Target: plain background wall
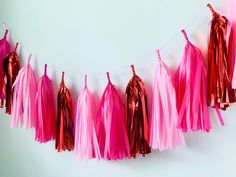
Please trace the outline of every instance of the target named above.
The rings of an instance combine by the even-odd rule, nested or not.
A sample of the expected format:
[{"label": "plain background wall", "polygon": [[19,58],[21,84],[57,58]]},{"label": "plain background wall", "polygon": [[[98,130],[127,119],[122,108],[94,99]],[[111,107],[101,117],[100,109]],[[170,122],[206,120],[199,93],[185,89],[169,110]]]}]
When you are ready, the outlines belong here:
[{"label": "plain background wall", "polygon": [[[223,14],[227,14],[227,1],[219,0],[180,0],[176,1],[166,0],[121,0],[117,1],[107,0],[94,1],[70,0],[52,1],[42,0],[38,1],[24,0],[0,0],[0,23],[5,22],[12,33],[10,39],[11,43],[20,42],[20,49],[21,63],[24,64],[27,60],[29,53],[33,53],[32,66],[39,77],[43,72],[44,63],[48,63],[48,73],[54,80],[56,89],[59,83],[62,69],[64,70],[66,83],[72,91],[73,99],[76,99],[83,85],[83,77],[87,72],[89,86],[100,97],[107,82],[105,72],[110,70],[112,82],[124,91],[126,84],[132,75],[130,64],[135,63],[136,71],[144,81],[150,94],[151,85],[156,66],[155,49],[161,48],[162,57],[172,70],[175,71],[181,59],[185,43],[184,37],[179,31],[185,27],[191,41],[201,48],[204,56],[206,55],[208,31],[211,13],[205,5],[210,1],[214,8]],[[225,176],[230,177],[236,176],[235,166],[236,162],[236,121],[235,117],[236,111],[236,106],[234,105],[222,114],[227,125],[220,127],[214,111],[210,110],[213,123],[213,129],[210,134],[199,132],[185,135],[187,146],[162,152],[156,151],[144,158],[140,156],[136,160],[113,161],[99,161],[95,160],[85,161],[77,161],[74,152],[57,153],[54,148],[54,142],[40,144],[34,141],[34,130],[9,129],[10,117],[4,114],[4,110],[0,110],[0,177],[62,177],[66,176],[77,177],[107,176],[120,177],[141,177],[145,176],[166,177],[178,176],[183,177],[208,177],[212,176],[217,177]],[[1,37],[6,27],[0,25]],[[152,98],[149,93],[149,104]]]}]

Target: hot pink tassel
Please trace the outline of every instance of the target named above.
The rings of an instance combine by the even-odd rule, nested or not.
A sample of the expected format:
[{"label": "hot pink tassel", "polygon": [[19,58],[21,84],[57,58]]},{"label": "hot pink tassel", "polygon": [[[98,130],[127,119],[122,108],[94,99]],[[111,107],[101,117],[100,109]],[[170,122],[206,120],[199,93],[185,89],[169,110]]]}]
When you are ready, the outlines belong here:
[{"label": "hot pink tassel", "polygon": [[207,75],[202,55],[199,49],[195,46],[189,41],[185,31],[182,30],[187,42],[184,53],[182,61],[179,66],[175,75],[177,107],[179,114],[179,119],[177,125],[177,127],[181,129],[185,132],[201,130],[209,132],[211,128],[211,123],[207,103]]},{"label": "hot pink tassel", "polygon": [[178,115],[176,105],[176,99],[175,90],[173,84],[172,75],[165,63],[161,59],[160,54],[158,49],[157,51],[159,60],[153,85],[153,96],[152,107],[150,133],[150,146],[154,149],[164,150],[173,148],[179,145],[185,145],[184,137],[181,131],[177,129],[177,125]]},{"label": "hot pink tassel", "polygon": [[19,72],[19,73],[13,85],[14,92],[13,93],[12,114],[11,127],[14,128],[18,127],[19,124],[23,125],[26,129],[35,127],[36,113],[36,108],[35,104],[37,88],[37,83],[36,79],[35,74],[30,65],[30,61],[31,55],[29,56],[28,62]]},{"label": "hot pink tassel", "polygon": [[38,88],[36,96],[36,114],[37,116],[35,128],[36,130],[35,136],[35,140],[41,143],[45,143],[51,140],[55,140],[56,126],[56,121],[55,104],[53,92],[53,87],[51,79],[47,76],[47,66],[45,63],[44,74],[41,78],[40,78],[38,86]]},{"label": "hot pink tassel", "polygon": [[231,0],[230,2],[229,11],[229,18],[231,22],[231,30],[229,42],[228,49],[229,47],[229,60],[234,64],[234,68],[232,82],[232,88],[236,89],[236,58],[236,2],[235,0]]},{"label": "hot pink tassel", "polygon": [[97,123],[96,123],[98,134],[98,140],[100,148],[101,155],[104,159],[111,160],[119,160],[124,158],[129,157],[129,144],[127,134],[127,130],[125,118],[124,104],[122,102],[117,90],[110,80],[109,73],[107,73],[108,80],[108,84],[105,90],[101,99],[98,111],[97,118]]},{"label": "hot pink tassel", "polygon": [[77,103],[76,117],[75,144],[75,148],[76,154],[79,159],[88,159],[95,158],[99,159],[101,158],[95,127],[95,121],[96,115],[94,95],[91,93],[87,86],[87,74],[85,77],[85,85],[79,97]]},{"label": "hot pink tassel", "polygon": [[[6,29],[4,37],[0,40],[0,100],[5,99],[4,82],[4,76],[3,61],[6,56],[10,53],[10,49],[11,49],[9,44],[6,38],[8,33],[8,29],[7,31]],[[2,102],[1,107],[3,107],[3,103]]]}]

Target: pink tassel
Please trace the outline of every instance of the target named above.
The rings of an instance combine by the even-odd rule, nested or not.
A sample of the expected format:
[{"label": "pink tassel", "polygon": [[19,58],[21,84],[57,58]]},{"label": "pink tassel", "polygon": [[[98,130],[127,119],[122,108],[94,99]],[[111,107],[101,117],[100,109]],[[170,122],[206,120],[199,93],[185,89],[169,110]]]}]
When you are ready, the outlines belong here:
[{"label": "pink tassel", "polygon": [[94,96],[90,91],[87,86],[87,74],[85,77],[85,86],[80,95],[77,102],[76,119],[75,141],[75,148],[76,154],[79,159],[87,159],[96,158],[100,160],[101,156],[98,143],[97,138],[95,127],[95,120],[96,116],[95,109],[95,103]]},{"label": "pink tassel", "polygon": [[179,114],[179,119],[177,125],[177,127],[181,129],[185,132],[201,130],[209,132],[211,128],[211,123],[207,103],[207,75],[202,55],[199,49],[195,46],[189,41],[185,31],[182,30],[187,42],[184,53],[182,61],[179,66],[175,75],[175,79],[177,100],[177,107]]},{"label": "pink tassel", "polygon": [[51,140],[55,140],[56,126],[56,121],[55,104],[53,92],[53,87],[51,79],[47,76],[47,66],[45,63],[44,74],[41,78],[40,78],[38,86],[38,88],[36,96],[36,114],[37,116],[35,128],[36,130],[35,136],[35,140],[41,143],[45,143]]},{"label": "pink tassel", "polygon": [[115,87],[111,82],[109,77],[109,73],[107,73],[108,80],[108,84],[103,94],[99,107],[97,117],[97,122],[98,140],[102,157],[105,159],[110,160],[119,160],[129,156],[129,144],[127,134],[127,130],[125,118],[124,104],[123,104],[119,95],[118,92]]},{"label": "pink tassel", "polygon": [[231,22],[231,30],[229,42],[229,52],[228,50],[229,54],[229,60],[234,64],[234,68],[232,82],[232,88],[236,89],[236,67],[235,63],[236,59],[236,2],[235,0],[231,0],[230,2],[229,13],[229,18]]},{"label": "pink tassel", "polygon": [[37,83],[36,79],[35,74],[30,65],[30,61],[31,55],[29,56],[28,62],[19,72],[19,73],[13,85],[14,92],[13,93],[12,114],[11,127],[14,128],[18,127],[19,124],[23,125],[26,129],[35,127],[36,113],[36,108],[35,104],[37,88]]},{"label": "pink tassel", "polygon": [[178,115],[176,107],[176,96],[171,73],[165,63],[161,59],[160,54],[158,49],[157,51],[159,60],[153,85],[153,98],[151,118],[150,135],[150,146],[154,149],[164,150],[173,148],[179,145],[185,145],[184,137],[181,131],[176,128],[177,126]]},{"label": "pink tassel", "polygon": [[[6,95],[5,97],[4,84],[4,76],[3,61],[5,58],[10,52],[10,46],[6,38],[8,33],[8,29],[7,31],[6,29],[4,37],[0,40],[0,100],[5,99]],[[3,103],[2,102],[1,107],[3,107]]]}]

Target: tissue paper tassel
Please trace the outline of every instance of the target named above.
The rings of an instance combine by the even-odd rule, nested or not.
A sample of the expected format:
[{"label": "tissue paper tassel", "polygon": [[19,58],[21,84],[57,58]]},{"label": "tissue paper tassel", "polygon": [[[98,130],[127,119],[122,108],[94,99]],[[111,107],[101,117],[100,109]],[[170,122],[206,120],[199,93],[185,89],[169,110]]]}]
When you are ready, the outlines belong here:
[{"label": "tissue paper tassel", "polygon": [[101,99],[98,110],[96,123],[98,134],[98,140],[100,148],[101,155],[104,159],[111,160],[120,160],[127,157],[129,158],[129,145],[128,141],[126,124],[125,119],[125,114],[124,105],[121,100],[120,96],[114,85],[110,82],[109,73],[107,73],[108,83]]},{"label": "tissue paper tassel", "polygon": [[10,46],[6,38],[7,38],[8,30],[6,30],[4,36],[0,41],[0,99],[2,100],[0,104],[0,107],[3,107],[3,101],[5,98],[5,93],[3,85],[4,87],[4,74],[3,63],[4,57],[5,59],[10,52]]},{"label": "tissue paper tassel", "polygon": [[177,106],[179,117],[177,125],[178,128],[185,132],[202,130],[208,132],[211,130],[211,122],[208,109],[207,100],[207,75],[202,55],[200,50],[190,42],[184,30],[181,30],[185,36],[187,42],[184,51],[184,55],[175,75],[176,92]]},{"label": "tissue paper tassel", "polygon": [[13,85],[14,92],[13,93],[12,110],[12,114],[11,127],[14,128],[18,127],[19,124],[24,126],[26,128],[34,128],[35,126],[36,114],[36,108],[35,101],[37,90],[37,83],[36,79],[35,74],[30,65],[30,61],[31,55],[29,56],[28,62],[19,72],[19,73]]},{"label": "tissue paper tassel", "polygon": [[55,140],[56,126],[56,121],[55,104],[53,92],[53,87],[51,79],[47,76],[47,65],[45,65],[44,71],[44,75],[40,78],[38,86],[38,88],[36,96],[36,114],[37,116],[35,129],[35,140],[41,143],[45,143],[51,140]]},{"label": "tissue paper tassel", "polygon": [[91,92],[87,86],[87,76],[85,76],[85,85],[78,99],[77,104],[76,114],[75,135],[75,146],[76,156],[80,159],[87,159],[96,158],[100,160],[101,156],[97,139],[96,131],[95,126],[95,120],[96,116],[95,103],[94,96]]},{"label": "tissue paper tassel", "polygon": [[153,84],[153,91],[152,110],[150,124],[150,146],[154,149],[165,150],[173,148],[179,145],[185,145],[184,137],[181,130],[177,129],[177,125],[178,115],[176,105],[176,99],[175,90],[173,84],[172,75],[165,63],[161,59],[159,53],[159,49],[157,52],[159,60],[157,66],[156,73]]}]

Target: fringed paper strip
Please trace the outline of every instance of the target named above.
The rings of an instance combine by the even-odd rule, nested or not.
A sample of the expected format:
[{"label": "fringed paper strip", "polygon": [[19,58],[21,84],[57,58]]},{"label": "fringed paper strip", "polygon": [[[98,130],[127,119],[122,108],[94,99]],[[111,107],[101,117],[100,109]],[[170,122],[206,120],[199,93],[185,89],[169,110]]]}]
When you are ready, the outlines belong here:
[{"label": "fringed paper strip", "polygon": [[55,146],[58,152],[65,151],[65,150],[72,151],[74,148],[74,125],[72,113],[72,102],[69,89],[65,86],[64,79],[64,72],[62,72],[62,78],[59,89],[57,97],[57,116],[56,135],[56,142]]},{"label": "fringed paper strip", "polygon": [[110,80],[109,73],[107,73],[108,83],[101,99],[98,110],[96,123],[98,134],[98,140],[102,158],[109,160],[120,160],[124,158],[129,157],[129,144],[127,135],[127,131],[125,119],[125,114],[124,105],[122,102],[118,92],[115,87]]},{"label": "fringed paper strip", "polygon": [[45,143],[51,140],[55,140],[56,130],[56,114],[54,96],[53,91],[53,87],[51,79],[47,76],[47,66],[45,63],[44,73],[42,77],[41,77],[39,81],[38,88],[36,96],[36,116],[37,114],[35,129],[35,140],[41,143]]},{"label": "fringed paper strip", "polygon": [[10,52],[10,48],[11,49],[9,44],[7,40],[8,29],[7,31],[6,29],[4,36],[0,41],[0,99],[2,100],[0,104],[0,107],[3,107],[3,101],[5,98],[6,97],[4,89],[4,76],[3,61],[7,56]]},{"label": "fringed paper strip", "polygon": [[202,55],[200,50],[190,42],[185,31],[183,29],[182,31],[187,42],[185,48],[183,58],[179,66],[175,75],[175,79],[177,100],[177,108],[179,113],[179,117],[177,127],[184,132],[195,131],[200,130],[208,132],[211,130],[211,122],[208,109],[207,100],[207,75],[205,66]]},{"label": "fringed paper strip", "polygon": [[144,156],[152,151],[149,145],[149,132],[148,115],[147,98],[144,86],[144,84],[140,78],[136,75],[134,70],[134,66],[132,64],[133,76],[126,87],[127,107],[127,121],[128,135],[130,147],[130,155],[135,158],[138,153],[142,154]]},{"label": "fringed paper strip", "polygon": [[235,95],[235,91],[232,87],[233,64],[232,63],[228,56],[227,41],[227,33],[229,29],[228,21],[225,17],[214,11],[209,3],[208,6],[212,12],[213,16],[211,23],[210,37],[209,41],[208,50],[208,104],[213,107],[219,108],[223,110],[230,106],[230,104],[236,101]]},{"label": "fringed paper strip", "polygon": [[157,66],[156,73],[153,84],[153,93],[152,110],[150,124],[150,146],[154,149],[165,150],[173,148],[179,145],[185,145],[184,137],[181,131],[177,129],[177,125],[178,115],[176,105],[176,100],[175,89],[173,85],[172,75],[169,69],[166,65],[161,59],[160,54],[158,49],[157,51],[158,58],[159,60]]},{"label": "fringed paper strip", "polygon": [[13,85],[14,92],[13,93],[12,114],[11,127],[14,128],[18,127],[19,124],[24,126],[26,129],[35,127],[36,115],[36,108],[35,101],[37,90],[37,83],[35,74],[33,70],[30,65],[30,60],[31,56],[30,54],[28,61],[28,63],[20,70],[18,75]]},{"label": "fringed paper strip", "polygon": [[101,157],[100,151],[97,138],[95,126],[95,121],[96,115],[94,95],[91,92],[87,86],[87,74],[85,77],[85,85],[78,99],[77,104],[76,114],[75,135],[75,146],[76,156],[80,159],[88,159],[95,158],[100,159]]},{"label": "fringed paper strip", "polygon": [[13,83],[14,83],[20,69],[20,63],[19,58],[16,51],[18,46],[18,43],[16,43],[15,49],[3,60],[4,78],[4,84],[3,88],[6,96],[6,104],[5,102],[6,112],[7,114],[11,114],[12,95],[13,93]]}]

